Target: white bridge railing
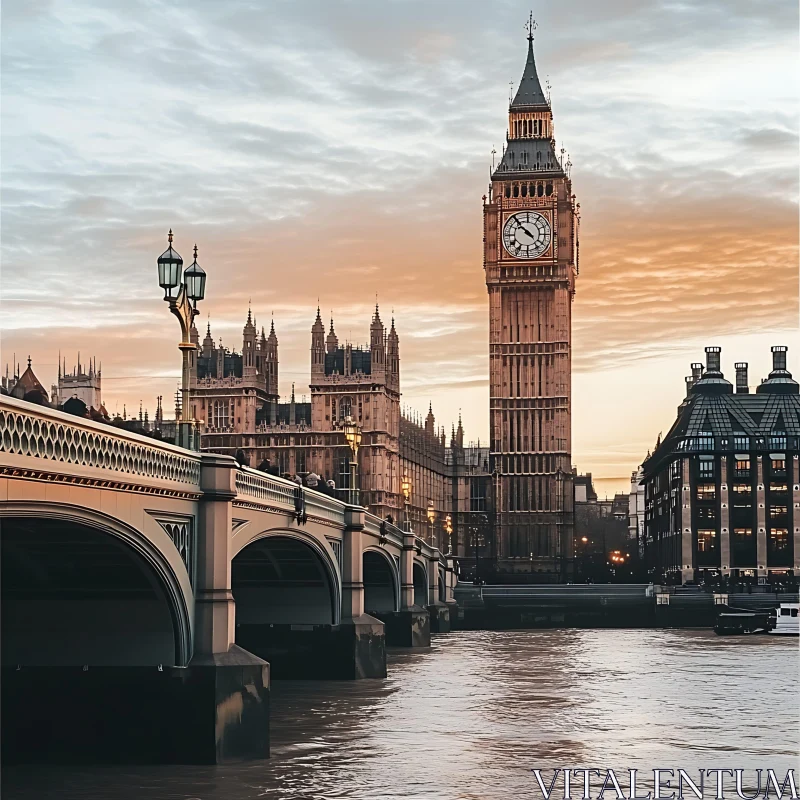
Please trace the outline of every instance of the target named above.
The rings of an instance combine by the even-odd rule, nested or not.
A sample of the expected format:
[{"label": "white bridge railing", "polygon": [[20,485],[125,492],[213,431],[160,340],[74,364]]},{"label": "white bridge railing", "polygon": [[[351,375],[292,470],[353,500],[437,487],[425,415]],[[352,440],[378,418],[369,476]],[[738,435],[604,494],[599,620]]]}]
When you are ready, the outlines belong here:
[{"label": "white bridge railing", "polygon": [[45,469],[48,464],[63,472],[65,466],[102,471],[111,479],[121,480],[123,476],[148,478],[199,487],[201,455],[119,428],[5,396],[0,396],[0,450],[4,468],[25,467]]}]

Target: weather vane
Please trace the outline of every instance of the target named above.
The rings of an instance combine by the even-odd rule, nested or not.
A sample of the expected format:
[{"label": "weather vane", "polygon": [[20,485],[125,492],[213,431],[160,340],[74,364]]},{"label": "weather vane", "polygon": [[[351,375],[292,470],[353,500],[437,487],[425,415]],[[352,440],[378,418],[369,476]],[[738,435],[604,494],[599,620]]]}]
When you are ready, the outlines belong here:
[{"label": "weather vane", "polygon": [[525,27],[528,32],[528,37],[529,41],[533,41],[533,31],[537,29],[537,24],[532,15],[532,10],[529,16],[529,20],[526,24]]}]

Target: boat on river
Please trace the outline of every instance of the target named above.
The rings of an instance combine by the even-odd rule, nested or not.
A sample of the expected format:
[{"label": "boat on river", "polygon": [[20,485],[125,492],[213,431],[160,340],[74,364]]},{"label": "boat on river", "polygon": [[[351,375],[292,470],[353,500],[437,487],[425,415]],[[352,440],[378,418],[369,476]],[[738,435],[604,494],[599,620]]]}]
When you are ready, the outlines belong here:
[{"label": "boat on river", "polygon": [[775,609],[774,614],[770,619],[770,626],[769,633],[773,635],[779,635],[796,636],[800,635],[800,603],[781,603],[779,607]]},{"label": "boat on river", "polygon": [[757,633],[766,633],[769,629],[769,611],[753,611],[737,609],[729,609],[718,614],[714,626],[714,630],[717,635],[739,635]]}]

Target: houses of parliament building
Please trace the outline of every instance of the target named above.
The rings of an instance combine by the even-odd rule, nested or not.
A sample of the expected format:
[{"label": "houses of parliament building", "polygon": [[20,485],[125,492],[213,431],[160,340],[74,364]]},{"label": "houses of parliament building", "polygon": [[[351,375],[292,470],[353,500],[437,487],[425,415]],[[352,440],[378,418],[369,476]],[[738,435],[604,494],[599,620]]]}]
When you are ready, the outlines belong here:
[{"label": "houses of parliament building", "polygon": [[359,425],[362,433],[357,469],[361,503],[378,516],[400,521],[405,510],[400,482],[407,477],[411,484],[409,514],[414,530],[446,552],[451,549],[463,558],[490,558],[491,540],[487,508],[491,502],[488,447],[466,446],[461,420],[451,428],[449,442],[444,428],[436,425],[432,407],[423,421],[401,414],[399,337],[392,319],[388,332],[377,305],[369,325],[369,345],[340,344],[332,319],[327,333],[319,312],[311,328],[309,402],[297,402],[293,388],[290,400],[281,402],[278,391],[279,362],[277,336],[273,322],[269,333],[257,330],[250,311],[244,326],[241,353],[215,344],[209,324],[202,342],[196,327],[191,331],[197,352],[190,378],[191,417],[200,421],[201,449],[233,455],[250,466],[285,476],[316,474],[324,481],[332,480],[342,496],[349,488],[351,450],[345,438],[344,425],[349,416]]}]

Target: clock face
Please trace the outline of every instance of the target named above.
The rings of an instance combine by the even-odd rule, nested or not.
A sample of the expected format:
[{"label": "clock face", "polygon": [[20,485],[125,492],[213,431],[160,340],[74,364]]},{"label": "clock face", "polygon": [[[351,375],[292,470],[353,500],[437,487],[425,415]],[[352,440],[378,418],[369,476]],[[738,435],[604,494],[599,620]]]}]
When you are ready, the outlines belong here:
[{"label": "clock face", "polygon": [[523,211],[510,216],[506,221],[502,234],[503,244],[507,252],[514,257],[522,259],[531,259],[539,257],[549,247],[551,240],[551,228],[547,219],[542,215],[534,211]]}]

